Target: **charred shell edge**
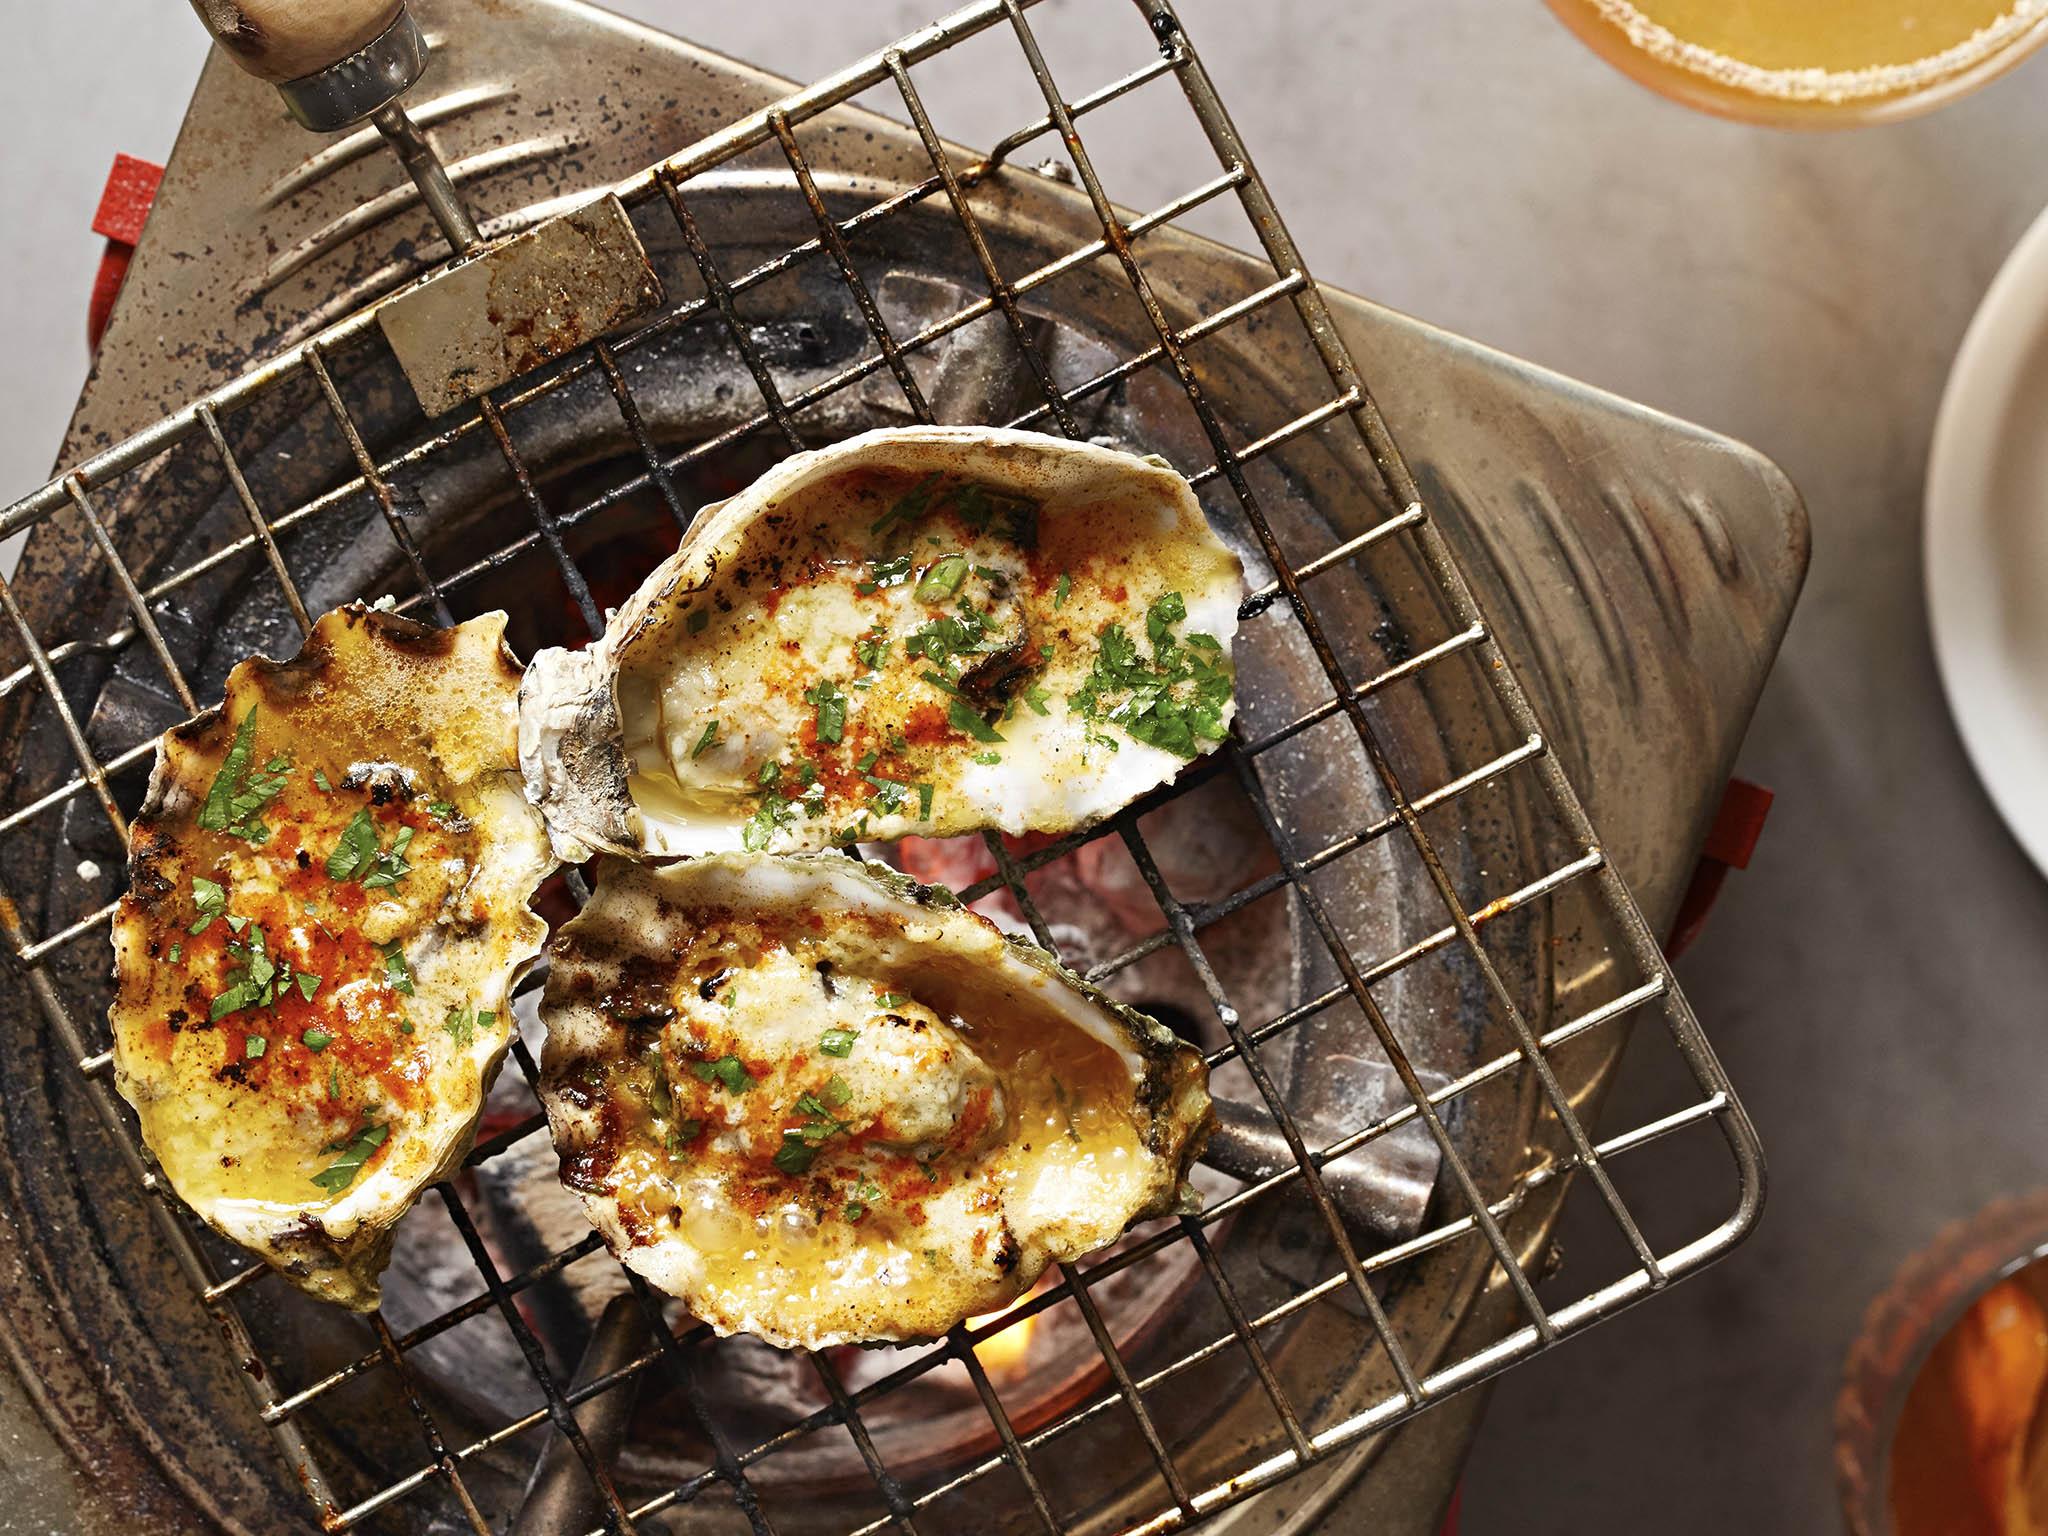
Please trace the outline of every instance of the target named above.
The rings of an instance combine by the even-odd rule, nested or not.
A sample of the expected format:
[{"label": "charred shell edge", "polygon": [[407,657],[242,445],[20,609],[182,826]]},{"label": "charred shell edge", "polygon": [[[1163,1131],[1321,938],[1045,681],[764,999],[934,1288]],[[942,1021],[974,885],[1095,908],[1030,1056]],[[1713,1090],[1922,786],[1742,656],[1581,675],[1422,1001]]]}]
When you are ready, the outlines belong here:
[{"label": "charred shell edge", "polygon": [[[425,624],[354,600],[319,616],[295,654],[284,662],[260,655],[237,664],[228,675],[223,701],[166,730],[159,739],[150,783],[136,821],[158,813],[162,807],[166,758],[171,745],[198,753],[211,747],[210,735],[224,721],[230,699],[251,688],[260,695],[286,697],[335,662],[332,646],[320,626],[337,615],[348,625],[363,625],[369,634],[402,655],[431,658],[452,654],[458,643],[455,626],[446,628]],[[500,629],[496,650],[506,680],[516,694],[525,672]],[[472,623],[495,616],[486,612],[465,622]],[[269,697],[258,697],[257,703],[271,702]]]},{"label": "charred shell edge", "polygon": [[[402,654],[431,657],[451,654],[457,644],[456,629],[429,625],[353,600],[317,618],[298,651],[284,662],[258,655],[237,664],[226,678],[223,701],[164,731],[157,741],[151,774],[141,806],[131,824],[127,894],[139,903],[152,903],[170,890],[156,865],[149,821],[162,815],[175,779],[171,761],[174,751],[199,756],[218,744],[212,738],[228,720],[229,704],[248,688],[269,695],[288,694],[336,661],[321,624],[338,615],[349,625],[363,624],[369,634]],[[515,693],[525,673],[500,629],[495,655]],[[499,612],[475,615],[468,623],[505,615]],[[117,965],[112,972],[117,988],[120,979]]]}]

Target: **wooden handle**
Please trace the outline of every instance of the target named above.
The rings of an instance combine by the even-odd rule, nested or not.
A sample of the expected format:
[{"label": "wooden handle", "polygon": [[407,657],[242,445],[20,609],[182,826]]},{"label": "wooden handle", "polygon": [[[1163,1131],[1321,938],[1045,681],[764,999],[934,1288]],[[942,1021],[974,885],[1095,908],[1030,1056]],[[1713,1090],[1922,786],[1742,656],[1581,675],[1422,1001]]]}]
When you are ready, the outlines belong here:
[{"label": "wooden handle", "polygon": [[273,83],[304,79],[352,55],[383,34],[403,7],[403,0],[192,0],[193,6],[217,42],[250,74]]}]

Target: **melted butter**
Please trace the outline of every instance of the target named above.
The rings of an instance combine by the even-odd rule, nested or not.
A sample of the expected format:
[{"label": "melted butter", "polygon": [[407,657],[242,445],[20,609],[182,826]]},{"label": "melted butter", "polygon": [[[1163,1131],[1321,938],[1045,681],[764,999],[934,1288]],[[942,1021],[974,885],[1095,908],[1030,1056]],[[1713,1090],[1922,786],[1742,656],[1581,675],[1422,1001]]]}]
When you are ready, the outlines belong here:
[{"label": "melted butter", "polygon": [[[286,787],[265,809],[272,836],[262,843],[197,830],[190,834],[201,868],[225,888],[228,914],[249,923],[239,934],[218,916],[195,935],[185,930],[198,920],[189,875],[177,908],[177,942],[181,960],[164,966],[153,983],[163,1022],[156,1031],[129,1032],[128,1045],[154,1051],[171,1090],[143,1100],[140,1110],[160,1161],[176,1168],[180,1191],[189,1201],[238,1200],[290,1207],[329,1204],[393,1157],[399,1138],[388,1133],[349,1186],[332,1194],[312,1181],[367,1124],[400,1125],[435,1115],[433,1038],[446,1003],[430,990],[407,995],[393,986],[384,951],[416,943],[463,884],[476,831],[455,832],[427,813],[428,794],[378,805],[365,790],[343,787],[348,770],[336,765],[323,792],[296,751]],[[408,873],[393,886],[374,889],[328,878],[325,863],[351,818],[367,808],[381,849],[409,827]],[[208,1016],[245,961],[228,944],[245,942],[260,927],[270,961],[319,980],[311,997],[296,983],[280,985],[270,1006],[250,1004],[214,1020]],[[256,760],[291,745],[270,746],[259,728]],[[418,775],[385,766],[379,772],[409,782]]]},{"label": "melted butter", "polygon": [[638,760],[628,785],[633,800],[644,814],[687,828],[729,825],[736,819],[752,814],[752,804],[741,787],[682,784],[663,760],[653,762]]},{"label": "melted butter", "polygon": [[[1003,1288],[1005,1244],[1039,1245],[1051,1210],[1060,1240],[1092,1245],[1114,1237],[1148,1169],[1124,1058],[1026,994],[993,1003],[972,961],[948,956],[914,970],[875,968],[852,927],[791,933],[709,926],[679,961],[663,1086],[634,1088],[643,1120],[614,1185],[646,1243],[672,1232],[701,1257],[704,1284],[734,1313],[842,1315],[869,1303],[877,1287],[907,1298],[928,1297],[936,1309],[974,1305]],[[799,1094],[818,1095],[837,1082],[851,1134],[830,1136],[804,1171],[786,1175],[771,1164]],[[917,1129],[945,1149],[928,1163],[889,1136],[905,1093],[918,1095]],[[741,1095],[698,1077],[693,1066],[730,1056],[744,1062],[752,1086]],[[993,1084],[993,1121],[978,1131],[970,1121],[976,1084]],[[693,1120],[709,1129],[674,1153],[663,1145],[675,1124]],[[828,1028],[855,1033],[846,1056],[823,1054],[818,1043]],[[831,961],[829,995],[817,977],[820,959]],[[941,1125],[965,1126],[964,1139],[939,1136]]]}]

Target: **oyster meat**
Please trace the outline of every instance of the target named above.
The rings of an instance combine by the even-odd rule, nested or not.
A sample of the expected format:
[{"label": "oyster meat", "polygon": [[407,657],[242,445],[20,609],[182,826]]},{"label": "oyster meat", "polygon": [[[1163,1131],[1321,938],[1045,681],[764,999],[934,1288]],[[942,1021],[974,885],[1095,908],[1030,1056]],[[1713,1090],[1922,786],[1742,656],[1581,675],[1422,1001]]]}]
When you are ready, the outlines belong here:
[{"label": "oyster meat", "polygon": [[444,631],[355,604],[322,616],[292,661],[247,660],[229,673],[224,704],[165,734],[131,841],[129,885],[112,921],[116,993],[110,1012],[117,1087],[139,1115],[143,1138],[175,1190],[209,1225],[258,1254],[307,1292],[361,1311],[375,1308],[395,1225],[423,1189],[460,1164],[511,1034],[508,988],[544,943],[547,927],[526,903],[553,865],[544,826],[524,797],[515,754],[518,666],[503,644],[504,613],[489,614]]},{"label": "oyster meat", "polygon": [[931,1338],[968,1316],[1003,1308],[1049,1265],[1109,1244],[1135,1220],[1171,1212],[1189,1198],[1184,1177],[1211,1123],[1203,1058],[1160,1025],[1084,984],[1040,950],[893,870],[844,858],[725,854],[660,868],[605,859],[593,900],[556,936],[542,1010],[548,1029],[541,1090],[567,1183],[617,1256],[721,1333],[748,1332],[785,1347]]},{"label": "oyster meat", "polygon": [[1160,461],[1022,431],[924,427],[874,432],[788,460],[732,500],[704,510],[679,550],[650,576],[587,651],[541,651],[522,690],[520,762],[563,856],[812,850],[915,833],[938,838],[969,830],[1063,832],[1109,815],[1221,742],[1233,715],[1231,647],[1244,580],[1238,560],[1211,531],[1187,482]]}]

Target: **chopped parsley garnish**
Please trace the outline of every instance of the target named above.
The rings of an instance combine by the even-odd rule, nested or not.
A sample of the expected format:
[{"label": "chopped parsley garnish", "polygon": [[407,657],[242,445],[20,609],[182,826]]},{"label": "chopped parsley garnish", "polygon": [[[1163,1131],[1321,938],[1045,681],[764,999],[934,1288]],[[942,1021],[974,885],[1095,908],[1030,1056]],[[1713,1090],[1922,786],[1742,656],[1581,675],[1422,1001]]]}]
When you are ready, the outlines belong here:
[{"label": "chopped parsley garnish", "polygon": [[489,1030],[495,1024],[495,1011],[487,1009],[475,1009],[466,1005],[449,1007],[442,1026],[458,1047],[467,1048],[473,1043],[477,1029]]},{"label": "chopped parsley garnish", "polygon": [[864,775],[866,782],[874,788],[870,804],[877,813],[883,815],[892,815],[904,804],[908,786],[896,781],[872,775]]},{"label": "chopped parsley garnish", "polygon": [[686,621],[686,628],[688,633],[694,635],[700,633],[708,625],[710,614],[708,607],[701,607],[691,611],[688,615]]},{"label": "chopped parsley garnish", "polygon": [[893,1009],[905,1006],[910,1000],[906,996],[893,992],[884,992],[878,996],[877,1002],[878,1006],[884,1009]]},{"label": "chopped parsley garnish", "polygon": [[966,557],[960,554],[949,554],[928,565],[919,580],[914,594],[918,600],[927,603],[938,603],[956,593],[968,575],[969,563]]},{"label": "chopped parsley garnish", "polygon": [[721,1005],[729,1009],[735,1007],[737,1002],[737,987],[729,987],[717,998]]},{"label": "chopped parsley garnish", "polygon": [[250,1035],[245,1038],[245,1060],[256,1060],[263,1057],[267,1049],[267,1039],[259,1035]]},{"label": "chopped parsley garnish", "polygon": [[799,1175],[807,1171],[815,1160],[818,1150],[816,1146],[805,1141],[798,1130],[784,1130],[782,1143],[774,1154],[773,1161],[776,1168],[788,1175]]},{"label": "chopped parsley garnish", "polygon": [[967,481],[942,489],[942,477],[935,470],[890,504],[889,509],[870,524],[869,532],[886,537],[921,520],[937,506],[948,506],[975,532],[992,532],[1021,549],[1038,548],[1038,504]]},{"label": "chopped parsley garnish", "polygon": [[415,1032],[413,1023],[407,1018],[401,1017],[398,1027],[398,1032],[402,1035],[410,1036]]},{"label": "chopped parsley garnish", "polygon": [[293,975],[288,962],[281,964],[268,955],[261,925],[248,924],[246,939],[229,939],[225,950],[235,964],[229,973],[229,984],[211,1003],[208,1020],[216,1021],[243,1008],[254,1006],[273,1007],[280,990],[289,987]]},{"label": "chopped parsley garnish", "polygon": [[175,941],[169,946],[168,955],[169,962],[174,965],[180,963],[182,956],[182,942]]},{"label": "chopped parsley garnish", "polygon": [[323,792],[331,792],[333,787],[331,782],[323,770],[315,769],[312,774],[312,778],[316,787]]},{"label": "chopped parsley garnish", "polygon": [[272,835],[260,818],[260,812],[285,788],[290,762],[284,755],[273,757],[260,772],[253,767],[253,740],[258,709],[253,705],[241,722],[198,816],[198,826],[261,845]]},{"label": "chopped parsley garnish", "polygon": [[301,1042],[309,1050],[317,1054],[324,1051],[332,1042],[334,1037],[328,1030],[314,1025],[301,1033]]},{"label": "chopped parsley garnish", "polygon": [[[1087,720],[1112,722],[1140,741],[1190,760],[1204,750],[1201,744],[1224,739],[1223,713],[1231,697],[1232,673],[1213,637],[1197,634],[1175,638],[1172,628],[1187,617],[1180,593],[1170,592],[1155,600],[1147,611],[1146,627],[1153,654],[1149,661],[1140,655],[1137,643],[1117,624],[1106,625],[1098,636],[1098,654],[1088,677],[1067,703]],[[1114,745],[1109,739],[1091,732],[1088,739]]]},{"label": "chopped parsley garnish", "polygon": [[970,602],[963,600],[958,606],[958,617],[949,615],[931,620],[910,634],[904,641],[906,653],[912,656],[923,656],[942,668],[956,655],[974,651],[980,647],[988,629],[988,616],[976,610]]},{"label": "chopped parsley garnish", "polygon": [[342,1142],[328,1144],[323,1151],[340,1153],[333,1164],[311,1176],[311,1182],[332,1194],[339,1194],[353,1183],[363,1166],[390,1134],[388,1125],[367,1121]]},{"label": "chopped parsley garnish", "polygon": [[919,674],[921,680],[930,683],[949,695],[948,721],[953,727],[986,744],[1002,744],[1006,739],[985,720],[977,707],[970,701],[953,680],[936,671],[926,670]]},{"label": "chopped parsley garnish", "polygon": [[344,829],[325,866],[328,878],[338,882],[357,881],[366,889],[390,888],[413,870],[405,856],[414,835],[414,828],[400,827],[389,850],[381,849],[369,807],[358,809]]},{"label": "chopped parsley garnish", "polygon": [[387,985],[395,991],[404,995],[413,995],[415,990],[414,977],[400,943],[395,940],[390,946],[382,951]]},{"label": "chopped parsley garnish", "polygon": [[720,721],[715,717],[705,727],[691,751],[690,756],[693,761],[716,743],[719,737]]},{"label": "chopped parsley garnish", "polygon": [[1055,611],[1063,607],[1071,592],[1071,579],[1068,573],[1062,572],[1058,579],[1055,590],[1053,605]]},{"label": "chopped parsley garnish", "polygon": [[846,697],[830,679],[822,678],[802,696],[816,707],[816,738],[820,743],[835,744],[841,741],[846,719]]},{"label": "chopped parsley garnish", "polygon": [[405,855],[416,832],[411,826],[400,827],[390,849],[376,855],[376,869],[361,881],[365,889],[389,888],[410,873],[412,868]]},{"label": "chopped parsley garnish", "polygon": [[992,751],[975,754],[972,760],[977,765],[988,766],[999,765],[1003,760],[999,753]]},{"label": "chopped parsley garnish", "polygon": [[676,1117],[672,1091],[663,1067],[658,1044],[649,1053],[649,1063],[652,1069],[647,1082],[646,1092],[649,1103],[657,1115],[663,1119],[673,1121]]},{"label": "chopped parsley garnish", "polygon": [[333,1100],[339,1100],[342,1095],[342,1082],[340,1065],[337,1063],[330,1066],[330,1071],[327,1085],[328,1097]]},{"label": "chopped parsley garnish", "polygon": [[728,1093],[738,1095],[746,1093],[755,1086],[755,1081],[749,1074],[740,1059],[732,1055],[726,1055],[711,1061],[699,1061],[691,1064],[692,1074],[707,1084],[715,1082],[723,1086]]},{"label": "chopped parsley garnish", "polygon": [[796,1101],[793,1112],[805,1118],[802,1126],[784,1128],[783,1140],[774,1157],[775,1165],[785,1173],[802,1173],[810,1167],[820,1145],[833,1136],[847,1132],[851,1123],[837,1119],[834,1112],[849,1103],[853,1096],[851,1088],[835,1073],[818,1093],[804,1092]]},{"label": "chopped parsley garnish", "polygon": [[779,782],[781,775],[781,765],[773,760],[765,761],[758,772],[756,781],[758,785],[765,788],[774,786]]},{"label": "chopped parsley garnish", "polygon": [[321,975],[300,971],[295,973],[294,980],[301,994],[307,1001],[311,1001],[323,980]]},{"label": "chopped parsley garnish", "polygon": [[926,782],[915,785],[919,800],[919,819],[928,821],[931,817],[935,787],[930,783]]},{"label": "chopped parsley garnish", "polygon": [[856,584],[856,591],[862,595],[871,595],[881,590],[902,584],[910,576],[913,563],[911,555],[906,553],[870,564],[868,580]]},{"label": "chopped parsley garnish", "polygon": [[850,1223],[857,1223],[864,1218],[871,1206],[881,1200],[884,1191],[872,1181],[863,1177],[850,1193],[842,1213],[845,1220]]},{"label": "chopped parsley garnish", "polygon": [[878,631],[874,631],[856,640],[854,648],[856,657],[862,666],[872,671],[881,668],[887,661],[890,643],[887,636]]},{"label": "chopped parsley garnish", "polygon": [[1155,649],[1171,639],[1171,626],[1186,620],[1186,609],[1184,599],[1178,591],[1172,591],[1161,595],[1147,608],[1147,635]]},{"label": "chopped parsley garnish", "polygon": [[192,881],[193,900],[199,916],[187,929],[191,935],[199,935],[214,919],[226,917],[227,895],[223,886],[209,879],[195,876]]},{"label": "chopped parsley garnish", "polygon": [[949,702],[948,720],[953,727],[964,732],[976,740],[985,743],[999,744],[1007,740],[994,727],[990,725],[974,707],[964,699],[956,697]]},{"label": "chopped parsley garnish", "polygon": [[871,534],[886,536],[900,527],[915,523],[929,511],[935,491],[942,477],[939,472],[934,471],[928,474],[909,492],[892,503],[871,525]]},{"label": "chopped parsley garnish", "polygon": [[858,1031],[844,1028],[827,1029],[821,1036],[819,1048],[823,1054],[841,1058],[849,1056],[858,1037]]},{"label": "chopped parsley garnish", "polygon": [[815,765],[809,759],[800,759],[792,765],[798,776],[800,784],[808,786],[814,783],[817,773]]},{"label": "chopped parsley garnish", "polygon": [[1025,690],[1022,696],[1024,703],[1040,716],[1048,716],[1050,712],[1048,706],[1049,694],[1042,688],[1032,684]]},{"label": "chopped parsley garnish", "polygon": [[954,488],[950,498],[952,507],[966,525],[978,533],[989,531],[992,527],[1011,544],[1027,550],[1036,547],[1038,530],[1038,506],[1028,500],[991,491],[979,484],[967,483]]},{"label": "chopped parsley garnish", "polygon": [[742,828],[743,847],[751,852],[766,848],[777,830],[794,820],[795,812],[793,802],[772,790],[763,795],[761,804]]},{"label": "chopped parsley garnish", "polygon": [[449,824],[459,819],[459,814],[455,805],[449,801],[437,799],[429,803],[427,809],[430,816],[444,824]]}]

